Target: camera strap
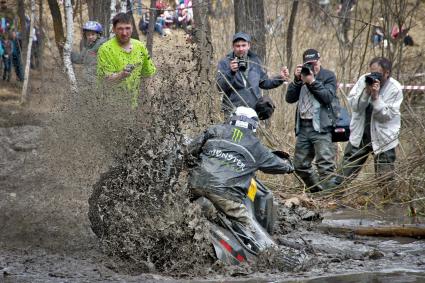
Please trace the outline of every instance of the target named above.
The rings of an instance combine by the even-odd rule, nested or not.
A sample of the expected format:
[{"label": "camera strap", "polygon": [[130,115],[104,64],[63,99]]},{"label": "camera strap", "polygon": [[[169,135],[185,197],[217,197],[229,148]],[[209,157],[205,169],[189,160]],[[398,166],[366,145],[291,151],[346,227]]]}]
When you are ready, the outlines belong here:
[{"label": "camera strap", "polygon": [[[255,98],[257,98],[256,94],[255,94],[251,85],[247,77],[244,72],[240,72],[243,79],[246,82],[247,88],[251,93],[254,97]],[[249,69],[250,68],[247,68],[247,73]]]}]

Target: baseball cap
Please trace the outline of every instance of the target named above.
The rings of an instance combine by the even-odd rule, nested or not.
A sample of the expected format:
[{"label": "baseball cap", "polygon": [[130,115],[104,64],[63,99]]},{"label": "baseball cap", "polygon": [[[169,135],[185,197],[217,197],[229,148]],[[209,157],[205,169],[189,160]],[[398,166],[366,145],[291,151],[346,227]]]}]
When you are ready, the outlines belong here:
[{"label": "baseball cap", "polygon": [[233,35],[233,41],[232,41],[233,43],[237,40],[241,39],[248,42],[251,42],[251,36],[250,36],[247,34],[243,32],[238,32]]},{"label": "baseball cap", "polygon": [[317,50],[313,49],[307,49],[303,54],[303,62],[305,63],[319,60],[320,58],[320,54]]}]

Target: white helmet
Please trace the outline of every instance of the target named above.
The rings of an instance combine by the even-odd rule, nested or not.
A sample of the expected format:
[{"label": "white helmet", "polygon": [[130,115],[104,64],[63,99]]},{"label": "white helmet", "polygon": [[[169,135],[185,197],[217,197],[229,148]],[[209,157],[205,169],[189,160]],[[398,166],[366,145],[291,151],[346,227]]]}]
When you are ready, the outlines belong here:
[{"label": "white helmet", "polygon": [[241,107],[237,107],[235,111],[232,115],[230,119],[230,124],[233,125],[240,127],[245,128],[251,129],[254,133],[255,132],[259,121],[258,116],[255,110],[251,108],[247,107],[239,106]]}]

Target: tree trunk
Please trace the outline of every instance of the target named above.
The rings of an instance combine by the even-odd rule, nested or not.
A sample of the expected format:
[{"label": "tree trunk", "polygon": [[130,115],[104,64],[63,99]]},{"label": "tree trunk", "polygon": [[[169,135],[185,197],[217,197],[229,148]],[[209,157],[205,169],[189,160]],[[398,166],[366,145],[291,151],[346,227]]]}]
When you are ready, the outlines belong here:
[{"label": "tree trunk", "polygon": [[17,5],[19,20],[21,24],[20,28],[20,32],[22,36],[22,39],[20,43],[21,44],[20,49],[21,47],[21,62],[23,57],[24,59],[26,56],[28,44],[28,33],[26,28],[25,9],[24,0],[17,0]]},{"label": "tree trunk", "polygon": [[[213,86],[213,76],[214,68],[211,68],[213,59],[213,48],[211,38],[211,29],[208,16],[209,10],[206,4],[211,0],[193,0],[193,9],[194,21],[196,24],[193,34],[193,41],[196,45],[195,53],[196,67],[198,75],[197,76],[202,83],[197,87],[201,88],[200,93],[210,93]],[[206,123],[212,122],[213,97],[208,95],[207,99],[207,103],[204,104],[206,108],[204,113],[207,113],[207,117]]]},{"label": "tree trunk", "polygon": [[264,7],[264,0],[234,0],[235,22],[235,32],[245,32],[252,36],[252,43],[251,50],[254,51],[263,61],[266,57],[266,38]]},{"label": "tree trunk", "polygon": [[153,46],[154,28],[156,20],[156,13],[155,6],[156,0],[151,0],[150,6],[149,17],[149,23],[147,35],[147,41],[146,46],[149,53],[152,58],[153,50]]},{"label": "tree trunk", "polygon": [[50,9],[53,21],[53,25],[55,37],[55,41],[60,54],[61,59],[63,56],[63,44],[65,41],[63,25],[61,12],[57,0],[48,0],[48,4]]},{"label": "tree trunk", "polygon": [[288,25],[287,35],[286,40],[286,63],[290,71],[292,68],[292,46],[294,33],[294,29],[296,17],[299,2],[300,1],[297,0],[293,1],[291,10],[290,19]]},{"label": "tree trunk", "polygon": [[131,20],[132,28],[133,28],[132,35],[131,37],[138,40],[140,39],[139,36],[137,29],[137,28],[133,14],[133,10],[134,6],[132,4],[130,0],[127,0],[127,13],[131,16]]},{"label": "tree trunk", "polygon": [[195,29],[194,28],[193,40],[196,44],[196,50],[198,62],[198,75],[204,78],[208,78],[207,73],[210,73],[212,69],[211,66],[213,58],[213,48],[211,40],[211,29],[208,18],[208,7],[206,2],[210,2],[207,0],[193,0],[193,4],[194,22],[197,22]]},{"label": "tree trunk", "polygon": [[111,13],[110,9],[111,5],[111,0],[87,0],[87,3],[89,18],[91,20],[97,21],[102,24],[102,25],[104,29],[104,33],[103,33],[106,38],[108,38],[110,33],[110,28],[109,30],[110,24]]},{"label": "tree trunk", "polygon": [[70,83],[71,89],[72,94],[76,95],[78,91],[77,84],[72,64],[71,59],[71,55],[73,39],[73,9],[72,5],[71,0],[64,0],[65,9],[66,29],[66,41],[64,46],[63,59],[66,72]]},{"label": "tree trunk", "polygon": [[[30,40],[28,44],[28,50],[26,54],[26,62],[25,66],[24,79],[21,98],[21,103],[26,103],[27,101],[27,93],[29,80],[29,76],[30,64],[31,56],[32,40]],[[35,16],[34,18],[35,10],[35,0],[31,0],[31,5],[30,26],[30,34],[29,38],[32,39],[34,35],[34,22]]]}]

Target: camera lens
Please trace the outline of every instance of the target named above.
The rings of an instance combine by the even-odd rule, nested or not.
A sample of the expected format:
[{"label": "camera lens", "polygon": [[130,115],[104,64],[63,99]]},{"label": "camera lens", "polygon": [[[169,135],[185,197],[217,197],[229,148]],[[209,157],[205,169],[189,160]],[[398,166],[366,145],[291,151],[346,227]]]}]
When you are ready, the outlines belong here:
[{"label": "camera lens", "polygon": [[306,63],[302,66],[301,73],[302,75],[306,76],[312,74],[313,74],[313,65],[310,63]]},{"label": "camera lens", "polygon": [[243,58],[238,58],[238,69],[243,72],[245,72],[247,69],[247,60],[246,62],[245,58],[241,57]]}]

